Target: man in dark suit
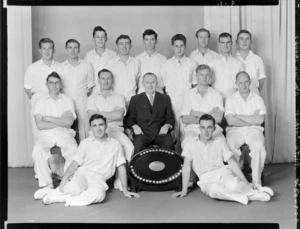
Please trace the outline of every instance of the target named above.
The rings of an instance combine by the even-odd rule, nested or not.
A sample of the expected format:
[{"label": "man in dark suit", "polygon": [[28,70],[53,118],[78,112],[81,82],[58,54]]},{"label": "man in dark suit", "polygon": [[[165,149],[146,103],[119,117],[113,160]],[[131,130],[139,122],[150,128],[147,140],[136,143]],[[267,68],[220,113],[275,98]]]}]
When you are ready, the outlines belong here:
[{"label": "man in dark suit", "polygon": [[173,138],[172,140],[171,131],[174,127],[175,121],[171,103],[169,96],[160,93],[156,91],[157,83],[157,78],[155,74],[151,73],[146,73],[143,77],[143,85],[145,89],[145,92],[131,97],[128,110],[126,119],[125,124],[127,128],[132,129],[133,133],[134,152],[135,154],[148,147],[151,145],[157,145],[163,148],[174,149]]}]

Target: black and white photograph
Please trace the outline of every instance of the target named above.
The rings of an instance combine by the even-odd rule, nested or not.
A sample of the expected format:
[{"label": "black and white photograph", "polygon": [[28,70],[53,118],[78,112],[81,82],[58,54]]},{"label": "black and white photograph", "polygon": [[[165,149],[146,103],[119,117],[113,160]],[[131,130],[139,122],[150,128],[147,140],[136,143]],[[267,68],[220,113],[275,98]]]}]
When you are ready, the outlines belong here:
[{"label": "black and white photograph", "polygon": [[7,14],[7,215],[6,224],[100,224],[115,224],[123,226],[129,224],[170,225],[175,228],[186,225],[233,224],[245,228],[252,225],[263,228],[297,229],[296,152],[296,58],[297,54],[296,17],[296,0],[277,0],[278,4],[235,4],[195,5],[41,5],[4,4]]}]

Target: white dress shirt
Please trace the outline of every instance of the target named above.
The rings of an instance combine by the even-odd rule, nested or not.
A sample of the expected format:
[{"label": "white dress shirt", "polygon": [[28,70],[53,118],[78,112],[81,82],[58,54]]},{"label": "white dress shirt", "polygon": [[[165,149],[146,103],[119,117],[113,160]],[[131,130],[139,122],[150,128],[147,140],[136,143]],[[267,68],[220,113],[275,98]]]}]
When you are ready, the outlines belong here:
[{"label": "white dress shirt", "polygon": [[157,91],[161,92],[162,94],[162,83],[161,68],[163,64],[167,61],[167,59],[164,55],[160,54],[157,52],[153,53],[150,57],[144,50],[144,52],[136,56],[136,60],[137,59],[140,61],[141,65],[141,72],[139,80],[139,85],[138,94],[145,91],[143,84],[142,85],[144,75],[149,72],[154,73],[157,77],[158,84],[157,87]]},{"label": "white dress shirt", "polygon": [[217,58],[219,54],[218,53],[214,51],[209,49],[208,47],[207,51],[204,54],[204,55],[200,52],[198,48],[197,48],[190,53],[189,57],[195,61],[198,65],[205,64],[207,64]]}]

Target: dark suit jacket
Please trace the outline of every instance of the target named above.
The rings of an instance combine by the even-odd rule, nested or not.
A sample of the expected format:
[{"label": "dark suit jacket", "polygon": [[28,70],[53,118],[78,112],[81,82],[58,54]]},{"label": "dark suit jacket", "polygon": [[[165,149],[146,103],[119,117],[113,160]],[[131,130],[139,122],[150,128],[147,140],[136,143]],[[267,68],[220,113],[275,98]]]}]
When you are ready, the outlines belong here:
[{"label": "dark suit jacket", "polygon": [[170,99],[171,98],[167,95],[157,92],[156,91],[152,108],[147,96],[145,92],[134,96],[132,96],[130,101],[126,119],[125,124],[126,127],[129,128],[136,124],[141,128],[144,134],[155,136],[159,135],[160,128],[165,124],[170,124],[173,128],[175,124],[175,120]]}]

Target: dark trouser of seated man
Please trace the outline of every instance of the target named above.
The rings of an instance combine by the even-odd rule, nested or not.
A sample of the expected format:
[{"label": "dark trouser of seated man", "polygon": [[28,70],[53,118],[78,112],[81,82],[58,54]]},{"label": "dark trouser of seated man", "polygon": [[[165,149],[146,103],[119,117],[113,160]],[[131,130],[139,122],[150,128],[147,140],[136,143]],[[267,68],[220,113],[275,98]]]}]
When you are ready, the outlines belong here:
[{"label": "dark trouser of seated man", "polygon": [[143,134],[135,135],[133,136],[134,150],[134,154],[135,154],[147,148],[152,145],[157,145],[158,147],[170,149],[174,150],[174,146],[172,137],[170,132],[166,133],[168,134],[160,135],[154,135],[145,133]]}]

